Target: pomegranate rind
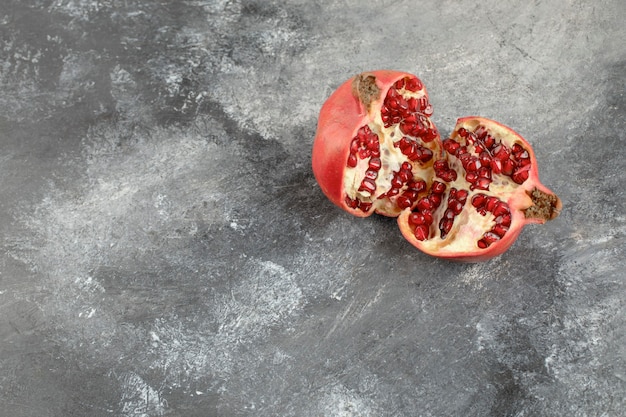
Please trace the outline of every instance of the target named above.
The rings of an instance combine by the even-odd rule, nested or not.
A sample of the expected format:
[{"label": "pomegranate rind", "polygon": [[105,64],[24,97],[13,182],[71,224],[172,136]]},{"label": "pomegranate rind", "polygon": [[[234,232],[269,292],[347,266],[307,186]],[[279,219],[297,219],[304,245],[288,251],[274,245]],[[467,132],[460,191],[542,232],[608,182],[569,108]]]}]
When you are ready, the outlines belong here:
[{"label": "pomegranate rind", "polygon": [[[323,193],[336,205],[348,212],[358,217],[369,217],[375,210],[364,211],[347,206],[345,199],[346,195],[344,180],[344,172],[346,168],[346,162],[350,152],[350,143],[360,127],[368,124],[375,119],[375,113],[380,110],[380,106],[390,87],[398,80],[405,77],[416,77],[406,72],[387,70],[378,70],[360,74],[351,78],[339,86],[323,104],[319,115],[317,129],[312,152],[312,167],[314,175]],[[374,76],[376,85],[381,90],[378,98],[369,97],[369,111],[358,96],[354,94],[353,84],[356,78],[370,75]],[[380,215],[391,215],[390,213],[377,211]]]},{"label": "pomegranate rind", "polygon": [[[517,185],[503,201],[507,203],[511,212],[511,224],[506,234],[498,241],[483,249],[478,247],[477,242],[490,227],[485,225],[488,221],[481,220],[480,224],[455,225],[456,229],[464,226],[464,230],[451,233],[444,239],[435,236],[422,241],[417,239],[409,223],[410,209],[404,210],[398,218],[398,225],[403,236],[414,246],[420,250],[432,256],[463,262],[483,262],[500,255],[510,248],[516,240],[525,225],[532,223],[540,224],[556,217],[562,208],[561,202],[556,195],[539,181],[536,157],[529,143],[520,135],[508,127],[498,122],[478,116],[471,116],[458,119],[451,138],[462,128],[472,131],[479,125],[487,128],[490,132],[499,137],[510,146],[514,143],[522,144],[529,154],[531,165],[528,179],[521,184]],[[528,210],[538,204],[537,198],[545,199],[544,203],[551,207],[541,210]],[[542,216],[528,216],[528,213],[542,212]],[[502,197],[495,193],[495,197]]]}]

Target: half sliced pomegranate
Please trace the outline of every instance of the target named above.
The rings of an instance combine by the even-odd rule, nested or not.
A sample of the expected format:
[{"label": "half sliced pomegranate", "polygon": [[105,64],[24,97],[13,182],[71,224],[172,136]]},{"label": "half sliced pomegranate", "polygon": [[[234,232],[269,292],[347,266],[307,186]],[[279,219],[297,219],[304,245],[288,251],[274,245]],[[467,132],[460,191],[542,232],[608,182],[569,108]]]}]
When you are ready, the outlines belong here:
[{"label": "half sliced pomegranate", "polygon": [[365,217],[375,212],[387,216],[397,216],[400,229],[405,238],[419,249],[434,256],[464,261],[482,261],[501,254],[514,242],[525,224],[542,223],[557,216],[561,208],[560,199],[539,182],[536,158],[531,146],[516,132],[494,121],[479,117],[460,118],[451,136],[442,142],[436,127],[430,119],[432,110],[425,87],[415,75],[394,71],[375,71],[358,75],[340,86],[322,106],[313,148],[312,161],[313,172],[323,192],[336,205],[356,216]]},{"label": "half sliced pomegranate", "polygon": [[[497,122],[479,117],[467,117],[458,120],[452,135],[443,141],[446,158],[434,162],[435,179],[427,195],[420,197],[413,209],[403,211],[398,218],[399,227],[405,238],[420,250],[435,256],[470,262],[486,260],[502,253],[512,245],[525,225],[531,223],[543,223],[558,216],[562,205],[558,197],[539,181],[536,158],[531,147],[519,134]],[[436,205],[431,203],[432,195],[438,196]]]},{"label": "half sliced pomegranate", "polygon": [[403,72],[383,70],[360,74],[341,85],[324,104],[321,110],[312,155],[313,172],[322,190],[331,201],[343,209],[359,217],[366,217],[375,212],[388,216],[397,216],[403,209],[413,206],[419,195],[427,189],[434,176],[433,161],[441,157],[441,144],[439,134],[429,117],[433,113],[425,87],[416,76]]}]

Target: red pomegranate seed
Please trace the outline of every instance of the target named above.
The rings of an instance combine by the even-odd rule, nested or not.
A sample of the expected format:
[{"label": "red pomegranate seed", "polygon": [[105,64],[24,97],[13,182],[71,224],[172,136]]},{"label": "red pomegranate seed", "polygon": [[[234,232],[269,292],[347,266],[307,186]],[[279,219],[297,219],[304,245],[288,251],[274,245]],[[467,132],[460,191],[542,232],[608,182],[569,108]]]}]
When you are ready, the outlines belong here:
[{"label": "red pomegranate seed", "polygon": [[404,78],[401,78],[395,82],[394,87],[399,90],[403,88],[404,86]]},{"label": "red pomegranate seed", "polygon": [[378,171],[381,167],[382,166],[382,162],[380,158],[378,157],[372,157],[374,158],[370,158],[369,163],[368,165],[370,169]]},{"label": "red pomegranate seed", "polygon": [[499,200],[493,209],[494,210],[491,210],[494,216],[499,217],[497,216],[502,216],[511,213],[507,204]]},{"label": "red pomegranate seed", "polygon": [[495,140],[491,135],[487,135],[484,140],[483,142],[485,147],[490,150],[495,144]]},{"label": "red pomegranate seed", "polygon": [[417,240],[423,241],[427,239],[429,234],[429,227],[425,225],[418,225],[415,229],[414,234]]},{"label": "red pomegranate seed", "polygon": [[484,194],[476,194],[472,199],[471,203],[475,208],[479,208],[484,206],[487,200],[487,196]]},{"label": "red pomegranate seed", "polygon": [[405,88],[410,91],[415,92],[420,91],[423,87],[423,86],[421,82],[418,78],[407,78],[405,82]]},{"label": "red pomegranate seed", "polygon": [[423,212],[427,210],[431,210],[433,208],[433,204],[432,203],[428,197],[424,197],[420,199],[419,199],[417,203],[417,207],[419,210]]},{"label": "red pomegranate seed", "polygon": [[348,167],[353,168],[357,166],[358,162],[358,160],[357,156],[353,153],[351,153],[348,158],[347,165]]},{"label": "red pomegranate seed", "polygon": [[469,194],[470,193],[466,190],[461,189],[461,190],[456,191],[456,196],[455,194],[456,199],[462,203],[463,204],[465,203],[467,198]]},{"label": "red pomegranate seed", "polygon": [[374,193],[374,192],[376,188],[376,184],[373,180],[368,178],[364,178],[361,183],[361,185],[359,189],[359,191],[366,191],[370,193],[370,194]]},{"label": "red pomegranate seed", "polygon": [[365,178],[368,178],[374,180],[378,177],[378,172],[374,170],[367,170],[365,173]]},{"label": "red pomegranate seed", "polygon": [[454,221],[453,219],[446,218],[442,218],[439,225],[440,233],[441,231],[440,235],[442,239],[445,238],[452,228]]},{"label": "red pomegranate seed", "polygon": [[373,204],[374,203],[366,202],[361,202],[359,206],[360,209],[365,212],[369,211]]},{"label": "red pomegranate seed", "polygon": [[405,209],[411,206],[413,202],[404,194],[397,197],[396,202],[397,206],[401,209]]},{"label": "red pomegranate seed", "polygon": [[455,154],[458,149],[461,145],[452,139],[448,138],[443,141],[442,144],[444,148],[447,152],[451,154]]},{"label": "red pomegranate seed", "polygon": [[530,165],[525,165],[527,166],[520,167],[516,169],[512,176],[513,181],[519,184],[521,184],[529,178],[529,175]]},{"label": "red pomegranate seed", "polygon": [[438,207],[441,203],[441,195],[439,194],[433,194],[428,196],[429,200],[430,200],[433,207]]},{"label": "red pomegranate seed", "polygon": [[487,178],[479,178],[475,181],[476,182],[469,187],[473,190],[477,189],[484,190],[489,190],[489,186],[491,182],[491,180]]},{"label": "red pomegranate seed", "polygon": [[508,227],[504,226],[500,224],[496,224],[491,230],[492,232],[501,238],[504,237],[504,236],[508,230]]},{"label": "red pomegranate seed", "polygon": [[485,241],[489,244],[491,244],[499,240],[500,240],[500,236],[490,231],[488,232],[486,232],[483,236],[483,240]]},{"label": "red pomegranate seed", "polygon": [[514,171],[516,167],[516,162],[511,159],[506,159],[502,161],[502,168],[501,170],[502,174],[510,176]]},{"label": "red pomegranate seed", "polygon": [[426,224],[424,215],[422,213],[414,212],[409,216],[409,222],[414,225],[421,225]]},{"label": "red pomegranate seed", "polygon": [[350,197],[346,196],[345,198],[345,202],[347,206],[353,209],[357,208],[359,205],[359,201],[355,199],[351,199]]},{"label": "red pomegranate seed", "polygon": [[491,196],[493,197],[488,197],[485,205],[485,209],[489,212],[493,212],[493,211],[496,206],[500,201],[497,197],[495,197]]},{"label": "red pomegranate seed", "polygon": [[446,188],[446,186],[445,184],[438,181],[434,181],[431,188],[432,192],[436,194],[440,194],[444,192]]},{"label": "red pomegranate seed", "polygon": [[492,159],[490,163],[490,165],[491,169],[494,174],[500,174],[502,170],[502,163],[500,160],[496,159]]},{"label": "red pomegranate seed", "polygon": [[495,222],[496,223],[508,228],[511,224],[511,217],[510,213],[509,213],[496,217]]}]

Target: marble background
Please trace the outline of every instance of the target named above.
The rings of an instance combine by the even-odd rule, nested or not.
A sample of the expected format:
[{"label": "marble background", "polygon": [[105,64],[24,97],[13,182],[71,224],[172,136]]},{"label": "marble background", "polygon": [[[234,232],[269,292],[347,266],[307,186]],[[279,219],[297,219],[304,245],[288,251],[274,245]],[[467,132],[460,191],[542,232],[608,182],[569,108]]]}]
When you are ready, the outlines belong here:
[{"label": "marble background", "polygon": [[[626,3],[622,0],[503,1],[205,0],[0,0],[0,409],[5,416],[571,416],[619,416],[626,410],[626,199],[622,185],[625,178]],[[560,195],[565,206],[560,218],[543,226],[528,226],[508,253],[483,264],[464,265],[430,258],[404,241],[391,218],[353,219],[326,200],[316,184],[309,165],[318,109],[334,88],[357,72],[389,67],[417,74],[428,87],[441,134],[449,134],[457,117],[476,114],[499,120],[520,132],[535,146],[543,182]]]}]

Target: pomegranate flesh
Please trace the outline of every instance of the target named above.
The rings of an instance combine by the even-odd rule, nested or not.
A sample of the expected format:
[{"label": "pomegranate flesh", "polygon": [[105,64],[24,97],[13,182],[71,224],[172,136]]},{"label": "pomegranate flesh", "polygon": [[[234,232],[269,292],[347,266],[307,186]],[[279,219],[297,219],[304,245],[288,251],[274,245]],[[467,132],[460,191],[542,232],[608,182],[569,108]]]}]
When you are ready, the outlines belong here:
[{"label": "pomegranate flesh", "polygon": [[536,158],[531,147],[519,134],[497,122],[479,117],[461,118],[449,138],[442,141],[431,118],[432,110],[425,87],[415,75],[402,72],[383,70],[360,74],[341,85],[322,106],[313,148],[312,161],[313,172],[324,194],[336,205],[356,216],[365,217],[375,213],[397,217],[401,233],[414,246],[430,255],[462,261],[483,261],[503,253],[516,239],[525,224],[542,223],[557,216],[561,208],[560,199],[539,182]]}]

